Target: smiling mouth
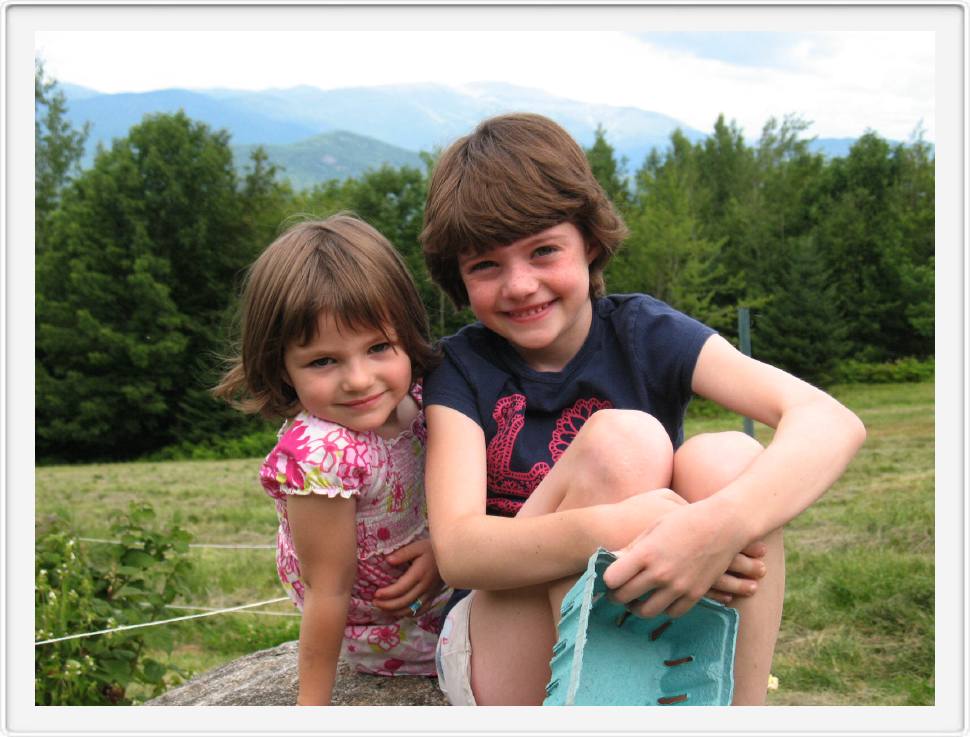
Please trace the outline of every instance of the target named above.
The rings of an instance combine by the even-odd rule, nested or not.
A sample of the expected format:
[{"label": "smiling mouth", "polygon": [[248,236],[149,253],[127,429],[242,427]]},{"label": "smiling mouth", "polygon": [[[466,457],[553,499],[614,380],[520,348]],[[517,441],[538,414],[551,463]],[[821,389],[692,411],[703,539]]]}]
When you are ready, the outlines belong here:
[{"label": "smiling mouth", "polygon": [[511,310],[506,312],[506,315],[513,320],[528,320],[544,313],[555,300],[519,310]]},{"label": "smiling mouth", "polygon": [[343,406],[354,409],[367,407],[383,396],[383,392],[381,392],[361,399],[349,401],[342,403]]}]

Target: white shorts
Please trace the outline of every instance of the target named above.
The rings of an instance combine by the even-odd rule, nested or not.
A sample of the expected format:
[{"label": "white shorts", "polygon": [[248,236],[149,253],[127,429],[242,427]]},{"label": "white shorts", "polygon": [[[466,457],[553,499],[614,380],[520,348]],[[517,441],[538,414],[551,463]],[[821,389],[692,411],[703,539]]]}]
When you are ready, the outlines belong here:
[{"label": "white shorts", "polygon": [[470,681],[471,673],[470,665],[471,649],[469,634],[469,618],[472,598],[476,592],[472,591],[455,605],[445,618],[437,643],[435,660],[439,686],[451,705],[460,706],[477,706],[472,690]]}]

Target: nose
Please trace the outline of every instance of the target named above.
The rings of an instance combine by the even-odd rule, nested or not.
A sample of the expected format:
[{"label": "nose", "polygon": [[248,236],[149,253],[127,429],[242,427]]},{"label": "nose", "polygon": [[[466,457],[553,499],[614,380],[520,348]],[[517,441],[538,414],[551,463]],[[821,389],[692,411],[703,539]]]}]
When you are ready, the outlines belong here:
[{"label": "nose", "polygon": [[507,275],[503,284],[503,296],[509,299],[518,300],[527,297],[536,291],[538,287],[538,282],[528,264],[512,263],[507,270]]},{"label": "nose", "polygon": [[351,360],[346,363],[342,375],[342,387],[345,392],[358,392],[366,389],[372,384],[372,377],[371,372],[367,369],[366,362],[362,360]]}]

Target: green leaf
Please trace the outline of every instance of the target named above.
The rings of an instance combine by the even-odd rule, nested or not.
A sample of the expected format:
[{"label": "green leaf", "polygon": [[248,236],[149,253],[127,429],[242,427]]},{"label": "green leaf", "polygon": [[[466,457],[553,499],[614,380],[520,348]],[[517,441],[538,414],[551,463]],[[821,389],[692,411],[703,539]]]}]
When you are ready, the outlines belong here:
[{"label": "green leaf", "polygon": [[127,683],[130,679],[132,672],[131,664],[127,660],[112,658],[107,658],[100,661],[99,665],[101,670],[106,674],[110,682]]},{"label": "green leaf", "polygon": [[157,563],[157,559],[140,550],[128,550],[122,558],[122,562],[125,567],[147,568]]},{"label": "green leaf", "polygon": [[149,683],[159,683],[166,672],[166,668],[160,663],[151,659],[145,659],[143,666],[143,678]]}]

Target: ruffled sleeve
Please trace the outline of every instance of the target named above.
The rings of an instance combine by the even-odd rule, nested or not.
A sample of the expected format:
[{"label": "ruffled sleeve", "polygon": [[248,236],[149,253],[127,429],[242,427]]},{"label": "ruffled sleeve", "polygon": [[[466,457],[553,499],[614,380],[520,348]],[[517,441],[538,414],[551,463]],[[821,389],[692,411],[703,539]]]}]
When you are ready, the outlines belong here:
[{"label": "ruffled sleeve", "polygon": [[321,494],[327,496],[348,498],[358,495],[368,476],[370,447],[362,435],[338,425],[302,413],[283,426],[276,446],[265,459],[260,472],[260,480],[268,495],[276,499],[281,499],[288,495]]}]

